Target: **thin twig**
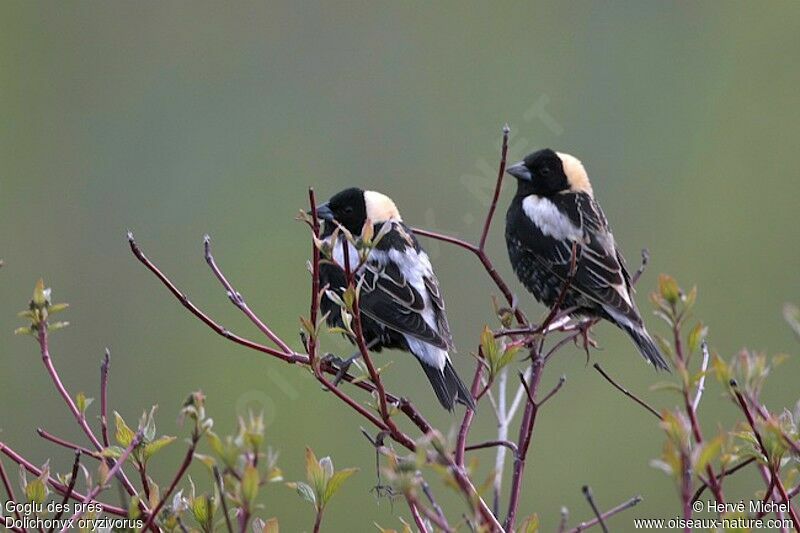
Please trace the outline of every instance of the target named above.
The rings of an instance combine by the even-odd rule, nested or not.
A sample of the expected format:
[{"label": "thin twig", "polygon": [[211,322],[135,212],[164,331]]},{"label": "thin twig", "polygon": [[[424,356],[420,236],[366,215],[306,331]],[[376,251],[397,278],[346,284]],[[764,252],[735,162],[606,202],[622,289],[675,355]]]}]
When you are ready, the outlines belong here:
[{"label": "thin twig", "polygon": [[418,528],[420,533],[428,533],[428,528],[420,514],[418,506],[416,500],[411,497],[410,494],[406,494],[405,496],[410,511],[413,519]]},{"label": "thin twig", "polygon": [[[726,470],[721,470],[719,477],[720,482],[726,477],[733,474],[751,464],[755,461],[755,458],[751,457]],[[709,486],[707,482],[703,481],[702,485],[698,488],[693,497],[691,502],[694,502],[698,500],[704,491]]]},{"label": "thin twig", "polygon": [[143,526],[142,531],[145,531],[153,525],[159,513],[173,492],[191,464],[194,457],[194,453],[199,439],[199,435],[193,435],[189,448],[179,469],[175,475],[167,490],[163,494],[160,500]]},{"label": "thin twig", "polygon": [[[38,477],[42,475],[42,471],[37,467],[2,442],[0,442],[0,453],[4,454],[16,464],[21,466],[31,474]],[[103,502],[95,502],[102,507],[103,512],[117,516],[128,517],[128,511],[122,508],[102,503]],[[62,495],[67,493],[67,486],[59,482],[52,477],[48,477],[46,481],[55,491]],[[84,500],[85,496],[78,492],[73,490],[71,496],[73,500],[80,501]]]},{"label": "thin twig", "polygon": [[596,518],[604,533],[608,533],[608,529],[604,521],[603,517],[598,508],[594,500],[593,495],[591,489],[588,485],[583,485],[582,492],[584,496],[591,508],[594,513]]},{"label": "thin twig", "polygon": [[80,465],[81,451],[77,449],[75,456],[71,473],[71,476],[62,500],[62,504],[58,511],[54,516],[52,520],[52,524],[47,533],[53,533],[55,526],[59,521],[63,515],[67,504],[73,492],[77,479]]},{"label": "thin twig", "polygon": [[[14,491],[1,460],[0,461],[0,477],[4,486],[9,501],[17,501]],[[14,509],[14,513],[18,521],[22,523],[22,518],[15,505]],[[0,449],[1,451],[4,447],[2,443],[0,443]]]},{"label": "thin twig", "polygon": [[660,420],[664,420],[659,412],[640,398],[626,389],[607,374],[598,363],[594,363],[593,367],[611,384],[617,389],[643,407]]},{"label": "thin twig", "polygon": [[110,350],[106,347],[100,369],[100,408],[101,436],[103,444],[106,448],[110,445],[108,433],[107,413],[108,403],[107,398],[108,382],[110,366]]},{"label": "thin twig", "polygon": [[263,333],[285,353],[291,353],[292,349],[277,335],[249,308],[241,294],[235,289],[217,265],[211,251],[210,235],[204,235],[204,253],[206,261],[217,279],[218,279],[225,289],[228,297],[234,305],[244,313],[259,330]]},{"label": "thin twig", "polygon": [[[746,400],[739,389],[735,380],[731,380],[730,384],[734,394],[746,418],[755,437],[761,451],[764,455],[768,463],[772,461],[770,454],[764,443],[760,434],[756,426],[755,420]],[[800,532],[800,519],[789,498],[780,476],[774,475],[773,477],[774,483],[781,496],[787,503],[789,507],[788,511],[795,528]]]},{"label": "thin twig", "polygon": [[538,406],[540,407],[551,398],[562,388],[566,381],[566,375],[561,374],[559,380],[552,390],[548,393],[538,402]]},{"label": "thin twig", "polygon": [[[98,481],[97,485],[85,496],[82,502],[84,504],[95,502],[98,495],[104,490],[106,483],[120,471],[130,455],[142,439],[143,430],[139,429],[136,433],[129,444],[112,466],[106,475]],[[82,505],[71,517],[68,522],[68,525],[78,520],[85,513],[85,509]],[[65,525],[60,531],[65,532],[69,526]],[[68,487],[67,491],[68,495],[73,490]],[[143,531],[147,530],[146,526]],[[74,489],[74,484],[71,484]]]},{"label": "thin twig", "polygon": [[518,451],[516,443],[508,440],[494,440],[466,446],[465,449],[468,451],[496,447],[504,447],[512,451],[516,455]]},{"label": "thin twig", "polygon": [[37,428],[36,433],[43,438],[58,445],[71,450],[80,452],[85,455],[92,457],[99,460],[105,460],[101,454],[55,436],[41,428]]},{"label": "thin twig", "polygon": [[[641,496],[637,495],[629,500],[601,514],[600,516],[604,521],[615,515],[639,504],[642,500]],[[593,519],[583,522],[568,532],[569,533],[578,533],[598,524],[600,520],[596,517]]]},{"label": "thin twig", "polygon": [[[102,444],[97,438],[88,424],[85,417],[77,407],[72,397],[66,389],[53,363],[49,350],[49,344],[47,322],[42,322],[39,329],[37,339],[40,346],[41,358],[49,376],[78,424],[84,433],[89,439],[97,451],[101,452],[104,448]],[[123,471],[119,470],[117,476],[130,496],[136,496],[138,493]],[[143,502],[139,502],[143,511],[147,511],[147,507]],[[106,463],[110,466],[114,463],[110,458]]]},{"label": "thin twig", "polygon": [[223,511],[225,517],[225,521],[228,533],[233,533],[233,529],[232,524],[230,520],[229,511],[226,500],[222,476],[219,470],[215,464],[212,471],[220,496],[221,503]]},{"label": "thin twig", "polygon": [[448,528],[450,527],[448,523],[445,515],[443,510],[434,497],[430,487],[426,480],[422,477],[420,477],[420,487],[438,516],[442,524]]},{"label": "thin twig", "polygon": [[498,171],[498,175],[493,196],[484,224],[479,240],[478,249],[482,251],[485,250],[485,246],[491,224],[497,205],[502,186],[507,161],[508,143],[510,128],[506,123],[503,128],[503,133],[501,149],[501,156]]}]

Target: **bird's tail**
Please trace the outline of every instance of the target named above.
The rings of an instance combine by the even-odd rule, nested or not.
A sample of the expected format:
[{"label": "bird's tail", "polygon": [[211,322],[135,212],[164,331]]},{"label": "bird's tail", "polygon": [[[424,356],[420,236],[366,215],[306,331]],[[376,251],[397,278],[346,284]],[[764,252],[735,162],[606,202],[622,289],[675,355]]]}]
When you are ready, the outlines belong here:
[{"label": "bird's tail", "polygon": [[670,369],[668,364],[650,335],[642,325],[635,325],[619,324],[621,328],[625,330],[629,335],[642,355],[648,362],[653,364],[657,370],[664,370],[669,371]]},{"label": "bird's tail", "polygon": [[430,382],[439,401],[446,410],[452,411],[455,403],[459,403],[471,409],[475,408],[474,400],[469,390],[461,380],[457,374],[449,359],[445,359],[445,365],[441,370],[424,362],[420,359],[420,363]]}]

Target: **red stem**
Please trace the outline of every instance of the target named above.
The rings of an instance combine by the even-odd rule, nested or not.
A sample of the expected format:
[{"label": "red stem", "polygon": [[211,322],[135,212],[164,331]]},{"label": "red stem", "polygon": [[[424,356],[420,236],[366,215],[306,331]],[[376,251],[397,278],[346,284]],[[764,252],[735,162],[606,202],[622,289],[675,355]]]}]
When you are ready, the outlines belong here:
[{"label": "red stem", "polygon": [[532,363],[531,381],[527,388],[530,393],[527,400],[519,432],[518,447],[519,452],[515,458],[514,463],[511,487],[511,492],[507,516],[504,526],[507,531],[513,531],[521,493],[522,480],[528,451],[538,410],[535,398],[536,391],[539,385],[544,364],[544,360],[539,352],[535,351],[532,355]]},{"label": "red stem", "polygon": [[[464,463],[467,437],[473,420],[475,411],[473,409],[467,408],[462,421],[458,435],[454,459],[456,464],[461,467]],[[470,391],[477,404],[478,390],[480,386],[481,377],[483,365],[482,361],[478,360],[476,364],[476,368]]]},{"label": "red stem", "polygon": [[100,370],[100,409],[101,431],[101,435],[104,447],[108,447],[110,444],[108,433],[107,414],[107,408],[108,404],[107,399],[108,380],[110,365],[110,352],[107,348],[104,354],[104,358]]},{"label": "red stem", "polygon": [[[8,499],[15,502],[17,501],[14,492],[13,487],[11,484],[1,460],[0,462],[0,480],[1,478],[6,491]],[[22,522],[22,518],[19,512],[15,506],[14,511],[15,515],[18,521]],[[0,450],[3,450],[4,446],[1,442],[0,445]]]},{"label": "red stem", "polygon": [[[105,489],[107,481],[118,474],[132,452],[141,442],[143,430],[140,429],[134,436],[129,444],[112,466],[105,477],[107,479],[99,479],[97,484],[84,498],[82,503],[87,504],[96,501],[97,496]],[[76,521],[84,514],[85,510],[81,507],[71,517],[70,522]],[[72,491],[68,487],[68,492]],[[66,527],[62,531],[66,529]]]},{"label": "red stem", "polygon": [[[53,364],[49,351],[47,324],[46,322],[42,322],[39,327],[37,338],[40,346],[40,350],[43,363],[54,384],[76,421],[97,451],[101,452],[104,448],[91,429],[82,413],[80,412],[71,396],[64,386],[58,373]],[[130,496],[136,496],[137,492],[127,477],[124,471],[119,470],[117,476]],[[106,463],[110,466],[114,463],[110,458]],[[142,504],[142,510],[147,511],[146,505]]]},{"label": "red stem", "polygon": [[[734,381],[731,383],[734,394],[748,422],[760,448],[768,463],[772,463],[771,458],[764,444],[761,436],[757,429],[753,415],[745,399]],[[784,500],[788,503],[790,516],[796,530],[800,532],[800,519],[790,500],[784,485],[779,475],[776,473],[772,476],[775,485]]]},{"label": "red stem", "polygon": [[178,471],[175,475],[168,489],[162,496],[160,500],[143,527],[141,531],[145,531],[152,526],[159,513],[186,472],[191,464],[193,459],[199,436],[193,434],[191,444]]},{"label": "red stem", "polygon": [[508,143],[510,129],[506,123],[503,129],[503,133],[501,151],[501,156],[496,184],[491,204],[485,220],[478,247],[480,251],[484,250],[489,231],[493,217],[498,201],[502,186],[503,178],[507,161]]},{"label": "red stem", "polygon": [[[21,466],[30,473],[36,476],[41,476],[41,470],[25,459],[8,446],[0,442],[0,451],[17,464]],[[117,516],[124,517],[128,516],[127,510],[100,502],[95,502],[101,505],[104,512]],[[67,487],[51,477],[47,477],[47,482],[55,491],[62,495],[67,494]],[[83,501],[86,497],[77,491],[72,491],[71,498],[77,501]]]},{"label": "red stem", "polygon": [[207,234],[204,239],[204,250],[205,258],[214,275],[218,279],[225,289],[231,302],[244,313],[259,330],[263,333],[285,353],[292,353],[292,349],[261,320],[249,307],[241,295],[231,284],[217,265],[211,251],[210,238]]}]

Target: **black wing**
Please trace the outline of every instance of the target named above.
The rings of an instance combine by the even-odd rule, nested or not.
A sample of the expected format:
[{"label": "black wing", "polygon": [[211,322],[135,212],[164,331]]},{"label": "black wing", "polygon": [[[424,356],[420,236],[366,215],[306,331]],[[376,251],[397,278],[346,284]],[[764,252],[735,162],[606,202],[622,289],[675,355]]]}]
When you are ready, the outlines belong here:
[{"label": "black wing", "polygon": [[[435,278],[431,275],[423,279],[427,294],[432,306],[426,309],[425,300],[419,290],[411,285],[395,263],[389,261],[384,265],[369,260],[364,268],[362,285],[360,295],[360,309],[366,315],[392,329],[419,339],[442,349],[448,349],[451,343],[449,329],[444,313],[444,304]],[[433,313],[438,328],[432,328],[424,318],[424,313]]]},{"label": "black wing", "polygon": [[[583,238],[579,244],[575,273],[570,283],[571,288],[604,307],[611,308],[637,323],[642,322],[630,294],[630,278],[621,255],[617,250],[615,242],[602,209],[592,197],[584,193],[566,193],[550,197],[562,213],[566,214],[575,226],[580,228]],[[572,255],[572,243],[544,237],[550,241],[546,247],[539,247],[540,254],[552,272],[562,280],[566,280],[569,275]]]}]

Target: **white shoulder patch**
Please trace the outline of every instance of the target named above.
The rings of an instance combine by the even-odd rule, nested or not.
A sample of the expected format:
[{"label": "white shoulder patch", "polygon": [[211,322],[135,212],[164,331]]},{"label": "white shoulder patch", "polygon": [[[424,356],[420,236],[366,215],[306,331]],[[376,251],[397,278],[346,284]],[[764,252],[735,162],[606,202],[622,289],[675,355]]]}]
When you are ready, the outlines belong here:
[{"label": "white shoulder patch", "polygon": [[571,220],[563,213],[549,199],[532,194],[523,199],[522,203],[523,211],[529,218],[542,232],[545,236],[549,236],[558,240],[566,240],[581,241],[583,237],[583,233],[581,229],[573,224]]},{"label": "white shoulder patch", "polygon": [[398,210],[393,200],[384,194],[374,191],[364,191],[364,199],[368,218],[373,224],[393,220],[401,221],[402,219]]}]

